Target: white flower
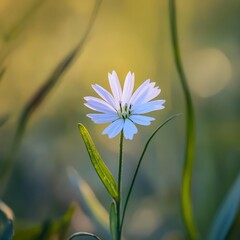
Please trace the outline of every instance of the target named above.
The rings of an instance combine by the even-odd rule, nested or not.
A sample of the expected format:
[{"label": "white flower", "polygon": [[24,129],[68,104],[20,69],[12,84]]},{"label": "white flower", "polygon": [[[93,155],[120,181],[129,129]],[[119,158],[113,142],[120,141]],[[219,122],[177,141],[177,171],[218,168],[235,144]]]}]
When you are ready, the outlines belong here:
[{"label": "white flower", "polygon": [[165,103],[165,100],[158,100],[150,101],[160,94],[160,89],[157,87],[155,87],[155,82],[150,82],[149,79],[140,85],[133,94],[134,82],[134,73],[128,72],[128,73],[125,79],[123,90],[120,85],[118,77],[114,70],[111,75],[109,72],[108,77],[110,86],[112,94],[102,87],[96,84],[91,86],[102,99],[88,96],[84,98],[87,102],[85,104],[87,107],[100,113],[94,114],[86,114],[94,123],[98,124],[111,123],[103,132],[103,134],[108,134],[109,138],[113,138],[117,135],[123,130],[124,136],[127,139],[133,139],[133,135],[137,133],[137,129],[134,123],[147,126],[151,124],[151,121],[155,120],[154,118],[142,115],[156,110],[160,110],[164,108],[163,104]]}]

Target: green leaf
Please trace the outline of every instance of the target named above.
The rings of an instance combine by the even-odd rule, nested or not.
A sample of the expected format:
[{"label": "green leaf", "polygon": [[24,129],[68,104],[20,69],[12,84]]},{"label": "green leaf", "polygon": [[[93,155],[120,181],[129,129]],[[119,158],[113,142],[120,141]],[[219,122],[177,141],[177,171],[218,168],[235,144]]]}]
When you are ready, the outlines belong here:
[{"label": "green leaf", "polygon": [[209,236],[209,240],[222,240],[226,239],[226,237],[232,226],[237,215],[240,210],[240,172],[239,174],[228,194],[225,199],[219,211],[216,216]]},{"label": "green leaf", "polygon": [[89,133],[83,124],[78,124],[80,132],[84,142],[90,158],[93,165],[100,179],[104,185],[111,197],[118,201],[118,192],[116,183],[114,178],[109,170],[104,163],[99,153],[96,148],[92,139]]},{"label": "green leaf", "polygon": [[117,216],[117,212],[116,203],[114,201],[111,203],[110,212],[110,228],[112,239],[113,240],[117,240],[118,228],[118,226],[117,221],[118,223]]},{"label": "green leaf", "polygon": [[13,236],[14,232],[13,225],[13,213],[11,209],[4,203],[0,200],[0,239],[9,240],[11,240]]},{"label": "green leaf", "polygon": [[40,225],[36,225],[32,227],[22,228],[16,228],[16,232],[14,236],[14,240],[40,240],[44,239],[45,240],[49,240],[53,238],[53,236],[58,237],[57,239],[60,240],[64,240],[66,236],[66,232],[69,226],[71,219],[76,207],[75,205],[71,205],[67,211],[63,216],[61,219],[53,221],[54,220],[47,220]]},{"label": "green leaf", "polygon": [[87,216],[89,216],[93,221],[100,229],[98,230],[103,231],[106,236],[107,240],[110,236],[109,231],[109,220],[108,213],[101,203],[98,200],[92,189],[90,187],[80,176],[75,169],[71,167],[67,169],[69,178],[77,196],[81,206],[85,212]]},{"label": "green leaf", "polygon": [[76,233],[70,236],[67,240],[75,240],[73,239],[77,240],[79,238],[84,237],[88,237],[93,238],[99,240],[101,240],[99,237],[93,234],[86,232],[78,232],[80,233]]}]

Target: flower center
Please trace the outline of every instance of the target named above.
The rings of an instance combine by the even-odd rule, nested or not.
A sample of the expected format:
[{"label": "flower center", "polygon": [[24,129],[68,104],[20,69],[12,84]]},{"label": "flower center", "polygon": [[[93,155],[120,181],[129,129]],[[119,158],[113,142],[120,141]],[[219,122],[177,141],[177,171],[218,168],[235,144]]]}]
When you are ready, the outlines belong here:
[{"label": "flower center", "polygon": [[129,117],[131,114],[131,106],[132,108],[131,104],[129,107],[126,103],[125,106],[122,106],[121,102],[119,105],[120,105],[120,108],[117,113],[120,118],[125,119],[129,118]]}]

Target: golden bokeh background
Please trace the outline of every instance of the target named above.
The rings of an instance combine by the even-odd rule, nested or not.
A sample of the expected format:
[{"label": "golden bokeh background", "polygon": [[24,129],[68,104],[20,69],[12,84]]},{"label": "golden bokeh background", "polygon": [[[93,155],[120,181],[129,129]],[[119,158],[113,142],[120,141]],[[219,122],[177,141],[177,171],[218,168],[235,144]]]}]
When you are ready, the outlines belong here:
[{"label": "golden bokeh background", "polygon": [[[184,114],[164,127],[150,145],[139,174],[131,201],[124,231],[127,239],[184,239],[184,233],[180,205],[181,177],[183,165],[185,124],[185,108],[183,95],[179,79],[174,65],[169,26],[168,1],[103,0],[94,25],[84,46],[77,59],[64,74],[61,79],[36,111],[30,120],[20,148],[12,177],[2,199],[14,210],[16,220],[20,222],[35,223],[61,216],[71,202],[77,199],[66,172],[67,167],[72,166],[89,184],[105,207],[109,208],[110,200],[100,182],[92,167],[77,127],[78,121],[87,126],[104,160],[116,177],[117,173],[118,137],[111,140],[101,134],[105,126],[93,124],[85,115],[90,112],[84,105],[83,96],[94,95],[91,85],[96,83],[108,89],[107,73],[113,70],[117,71],[122,83],[128,71],[135,72],[136,87],[149,78],[162,88],[160,99],[166,99],[166,109],[152,114],[157,120],[148,127],[139,127],[139,132],[132,141],[125,141],[124,174],[124,190],[126,190],[143,147],[148,137],[159,124],[172,114],[180,112]],[[186,71],[196,113],[196,152],[192,190],[194,211],[198,225],[202,233],[207,235],[214,216],[224,197],[239,171],[240,165],[240,123],[239,41],[240,37],[239,26],[240,3],[236,0],[228,2],[223,0],[203,1],[177,0],[177,13],[179,36],[183,63]],[[0,128],[0,161],[4,161],[12,142],[18,119],[25,105],[47,79],[58,64],[78,43],[85,33],[95,2],[91,0],[22,0],[16,1],[0,0],[0,68],[7,68],[0,82],[0,116],[9,115],[8,121]],[[97,231],[80,206],[71,224],[72,231]]]}]

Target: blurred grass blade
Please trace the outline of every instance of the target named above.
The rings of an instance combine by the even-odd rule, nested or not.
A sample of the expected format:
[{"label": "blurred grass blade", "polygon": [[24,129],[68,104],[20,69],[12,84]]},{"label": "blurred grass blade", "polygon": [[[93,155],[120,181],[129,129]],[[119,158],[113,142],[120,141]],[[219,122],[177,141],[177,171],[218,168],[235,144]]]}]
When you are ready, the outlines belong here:
[{"label": "blurred grass blade", "polygon": [[71,205],[61,219],[53,221],[54,220],[47,220],[40,225],[32,226],[34,227],[22,228],[16,228],[16,232],[14,235],[14,240],[40,240],[44,239],[45,240],[49,240],[53,239],[53,236],[58,238],[56,239],[61,240],[67,239],[66,238],[66,233],[76,207],[75,205]]},{"label": "blurred grass blade", "polygon": [[3,192],[7,183],[13,167],[15,162],[16,157],[15,156],[18,149],[25,130],[27,124],[30,118],[36,110],[53,88],[59,81],[61,77],[71,65],[76,58],[78,54],[82,49],[92,27],[97,15],[100,6],[101,0],[97,0],[94,8],[85,33],[81,40],[75,48],[60,62],[47,80],[43,85],[30,100],[26,105],[20,117],[15,135],[12,146],[6,160],[3,162],[3,166],[0,169],[0,181],[1,185],[0,194]]},{"label": "blurred grass blade", "polygon": [[170,25],[172,45],[175,63],[177,71],[178,72],[184,94],[186,107],[187,118],[186,121],[186,144],[184,161],[184,165],[182,177],[182,192],[181,196],[182,200],[182,212],[183,218],[188,235],[193,240],[198,238],[198,234],[192,209],[191,192],[191,184],[193,171],[193,167],[195,147],[195,125],[193,104],[187,82],[186,76],[183,68],[179,46],[177,28],[176,11],[176,7],[175,0],[169,0],[169,7]]},{"label": "blurred grass blade", "polygon": [[101,240],[99,237],[93,234],[86,232],[78,232],[80,233],[76,233],[70,236],[67,240],[76,240],[81,238],[82,237],[89,237],[94,239]]},{"label": "blurred grass blade", "polygon": [[9,117],[9,115],[3,115],[5,116],[0,116],[0,127],[4,125],[7,121]]},{"label": "blurred grass blade", "polygon": [[70,167],[67,170],[72,185],[80,203],[80,205],[86,213],[86,215],[90,217],[91,220],[93,220],[97,227],[100,227],[100,230],[103,231],[106,236],[106,238],[109,238],[109,224],[108,213],[101,203],[99,202],[94,193],[90,187],[80,176],[74,168]]},{"label": "blurred grass blade", "polygon": [[118,228],[117,212],[116,203],[114,201],[111,203],[110,212],[110,228],[112,239],[113,240],[117,240]]},{"label": "blurred grass blade", "polygon": [[6,46],[10,42],[16,38],[21,32],[25,26],[26,24],[34,14],[39,8],[45,0],[36,0],[33,4],[24,14],[20,19],[16,21],[16,23],[8,32],[8,33],[3,34],[2,38],[3,40],[3,45],[0,52],[0,66],[2,65],[5,59],[11,50],[7,49]]},{"label": "blurred grass blade", "polygon": [[21,31],[27,22],[31,17],[39,8],[45,0],[38,0],[34,2],[34,3],[17,22],[11,29],[8,33],[4,35],[4,39],[7,43],[8,42],[14,39]]},{"label": "blurred grass blade", "polygon": [[231,188],[214,220],[212,228],[210,234],[209,240],[222,240],[227,239],[227,236],[237,215],[240,210],[240,173]]},{"label": "blurred grass blade", "polygon": [[83,124],[79,124],[79,129],[87,150],[92,163],[100,179],[104,185],[111,197],[118,201],[118,192],[116,183],[114,178],[109,170],[104,163],[99,153],[96,148],[92,139],[89,133]]},{"label": "blurred grass blade", "polygon": [[122,229],[125,216],[126,212],[126,211],[128,204],[133,188],[139,170],[144,156],[149,144],[153,138],[162,127],[170,121],[178,116],[182,115],[180,114],[176,114],[171,116],[162,123],[152,134],[149,138],[147,142],[146,143],[140,158],[138,162],[138,164],[135,171],[130,185],[126,199],[123,209],[122,220],[121,219],[120,229]]},{"label": "blurred grass blade", "polygon": [[6,71],[6,68],[1,68],[0,73],[0,81],[1,81]]},{"label": "blurred grass blade", "polygon": [[11,240],[13,236],[14,232],[13,225],[13,213],[11,209],[4,203],[0,200],[0,239],[5,240]]}]

